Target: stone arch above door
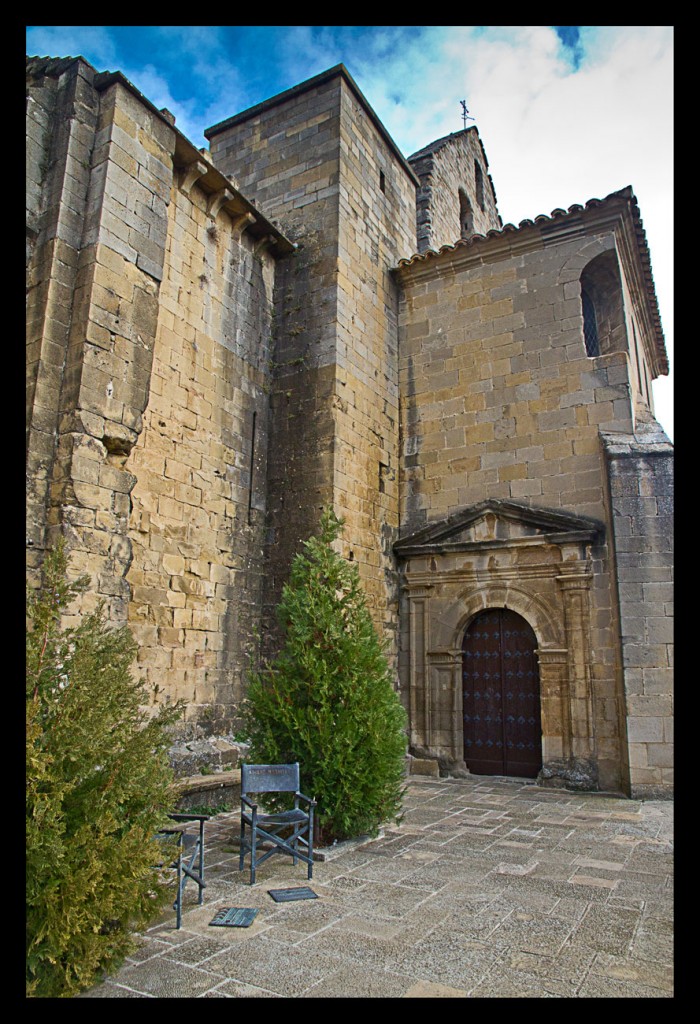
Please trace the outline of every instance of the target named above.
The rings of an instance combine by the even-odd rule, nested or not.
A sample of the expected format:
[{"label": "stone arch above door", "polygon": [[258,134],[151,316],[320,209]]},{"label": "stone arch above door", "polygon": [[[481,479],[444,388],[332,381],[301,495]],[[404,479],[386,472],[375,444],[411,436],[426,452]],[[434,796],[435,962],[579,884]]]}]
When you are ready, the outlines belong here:
[{"label": "stone arch above door", "polygon": [[436,643],[440,645],[443,631],[450,647],[459,646],[465,630],[476,615],[489,608],[505,608],[515,612],[527,621],[535,633],[540,650],[565,645],[565,635],[557,608],[550,606],[546,595],[536,594],[526,586],[510,580],[504,583],[470,583],[459,595],[458,602],[452,606],[452,616],[448,615],[437,623]]},{"label": "stone arch above door", "polygon": [[510,608],[528,622],[537,636],[541,687],[544,775],[556,781],[576,774],[587,788],[595,788],[596,780],[591,683],[591,659],[589,593],[592,571],[589,549],[604,533],[601,522],[556,510],[537,509],[514,502],[493,500],[483,502],[400,540],[394,549],[403,569],[406,628],[402,636],[410,721],[410,743],[416,753],[438,759],[448,771],[463,768],[461,661],[462,636],[473,616],[490,607]]}]

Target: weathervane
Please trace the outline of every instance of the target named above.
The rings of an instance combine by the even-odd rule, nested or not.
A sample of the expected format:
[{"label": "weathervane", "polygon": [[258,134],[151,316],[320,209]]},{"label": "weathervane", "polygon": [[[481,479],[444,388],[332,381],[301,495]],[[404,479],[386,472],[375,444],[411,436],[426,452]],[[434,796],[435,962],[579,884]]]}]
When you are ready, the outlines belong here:
[{"label": "weathervane", "polygon": [[462,116],[464,124],[465,130],[467,126],[467,120],[475,121],[475,118],[469,116],[469,112],[464,99],[460,101],[462,108]]}]

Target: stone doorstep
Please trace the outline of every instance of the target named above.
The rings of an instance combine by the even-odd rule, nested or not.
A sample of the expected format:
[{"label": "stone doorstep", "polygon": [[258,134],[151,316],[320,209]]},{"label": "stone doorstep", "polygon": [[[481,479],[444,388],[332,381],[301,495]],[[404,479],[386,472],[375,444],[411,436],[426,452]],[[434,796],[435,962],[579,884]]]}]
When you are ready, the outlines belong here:
[{"label": "stone doorstep", "polygon": [[375,835],[364,834],[355,838],[334,843],[328,847],[315,848],[313,852],[313,860],[323,862],[332,860],[336,857],[356,849],[376,840],[384,838],[385,832],[381,827]]}]

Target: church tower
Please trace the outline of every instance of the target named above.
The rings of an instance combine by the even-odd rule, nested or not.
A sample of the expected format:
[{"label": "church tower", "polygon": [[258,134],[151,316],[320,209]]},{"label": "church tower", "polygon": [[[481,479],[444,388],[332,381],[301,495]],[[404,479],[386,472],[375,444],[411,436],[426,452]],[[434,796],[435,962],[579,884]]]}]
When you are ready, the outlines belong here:
[{"label": "church tower", "polygon": [[269,623],[291,559],[301,540],[314,532],[321,506],[328,503],[347,520],[343,541],[346,557],[357,562],[377,627],[394,637],[398,604],[391,546],[398,536],[398,294],[390,269],[416,251],[415,212],[417,178],[343,65],[338,66],[206,130],[214,162],[296,243],[296,253],[278,263],[275,293],[275,348],[272,393],[272,427],[269,452],[267,557],[269,566],[266,607]]},{"label": "church tower", "polygon": [[409,158],[409,163],[420,180],[420,187],[417,194],[417,230],[418,252],[422,253],[430,249],[437,250],[444,245],[452,245],[458,239],[469,239],[476,235],[485,235],[491,230],[499,230],[503,225],[497,209],[495,191],[488,170],[488,162],[476,128],[473,126],[432,142]]}]

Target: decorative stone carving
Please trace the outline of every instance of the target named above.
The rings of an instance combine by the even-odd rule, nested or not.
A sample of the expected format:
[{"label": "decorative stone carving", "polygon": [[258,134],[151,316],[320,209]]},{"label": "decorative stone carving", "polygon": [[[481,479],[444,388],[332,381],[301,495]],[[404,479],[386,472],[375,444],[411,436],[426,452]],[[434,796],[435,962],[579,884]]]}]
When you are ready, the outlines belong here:
[{"label": "decorative stone carving", "polygon": [[559,779],[592,789],[598,784],[593,740],[590,653],[589,593],[592,575],[588,550],[604,531],[603,523],[557,510],[533,508],[516,502],[487,500],[398,541],[393,550],[404,563],[405,596],[409,607],[410,717],[412,746],[426,756],[437,757],[445,771],[463,766],[462,685],[462,638],[466,627],[478,612],[490,607],[507,607],[525,618],[537,635],[540,676],[544,780]]}]

